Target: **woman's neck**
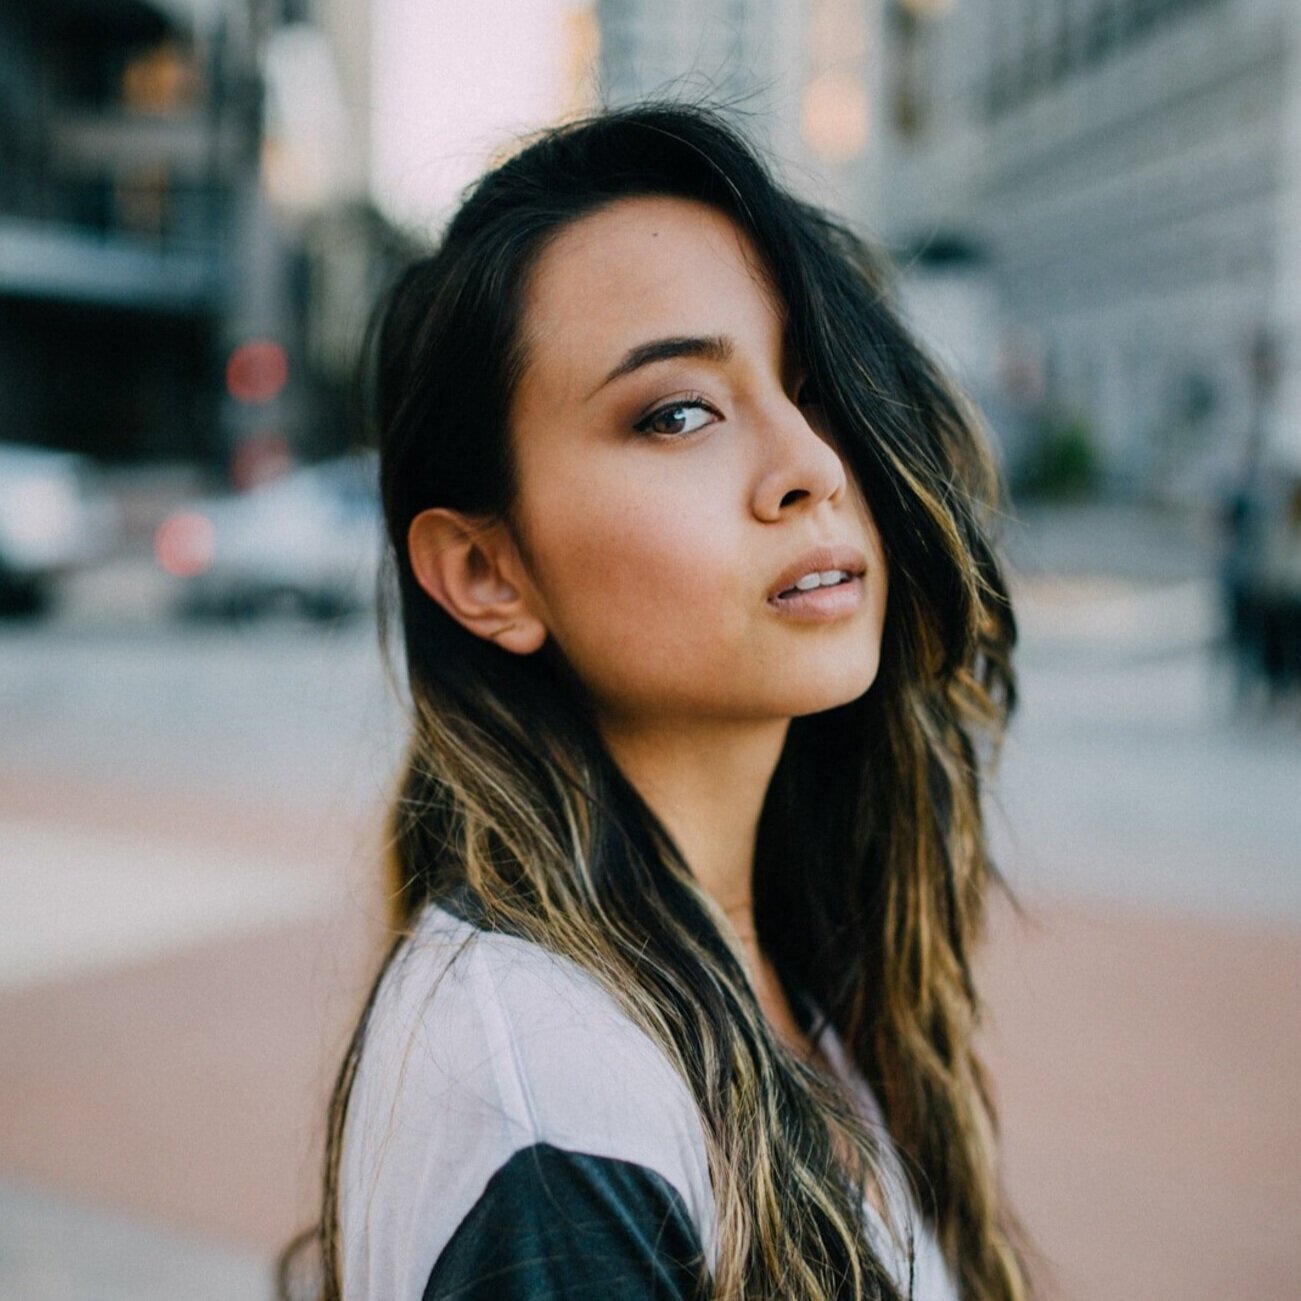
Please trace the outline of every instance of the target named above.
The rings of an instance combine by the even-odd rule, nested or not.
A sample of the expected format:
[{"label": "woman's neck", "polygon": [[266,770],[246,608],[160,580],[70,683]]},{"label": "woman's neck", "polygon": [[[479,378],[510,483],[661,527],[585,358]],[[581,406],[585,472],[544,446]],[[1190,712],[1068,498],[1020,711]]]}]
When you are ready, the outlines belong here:
[{"label": "woman's neck", "polygon": [[790,1006],[774,963],[761,949],[756,932],[753,903],[753,868],[760,813],[790,725],[781,719],[777,723],[708,727],[699,724],[635,728],[606,724],[602,730],[615,761],[671,835],[695,877],[726,916],[738,940],[755,997],[774,1031],[804,1060],[825,1066]]},{"label": "woman's neck", "polygon": [[763,803],[786,736],[788,720],[753,723],[702,723],[696,721],[632,725],[609,722],[602,726],[606,742],[619,767],[670,833],[695,877],[728,918],[747,952],[757,952],[753,907],[753,871],[758,825]]},{"label": "woman's neck", "polygon": [[670,722],[630,725],[607,721],[602,727],[606,743],[620,768],[672,836],[693,874],[740,933],[753,933],[752,885],[758,822],[788,728],[786,719],[758,723]]}]

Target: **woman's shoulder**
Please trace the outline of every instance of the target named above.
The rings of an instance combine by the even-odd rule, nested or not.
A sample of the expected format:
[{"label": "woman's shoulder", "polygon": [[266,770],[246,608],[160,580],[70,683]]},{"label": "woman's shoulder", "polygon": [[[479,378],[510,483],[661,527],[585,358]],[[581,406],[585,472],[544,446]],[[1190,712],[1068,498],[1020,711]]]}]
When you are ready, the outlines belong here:
[{"label": "woman's shoulder", "polygon": [[441,907],[429,907],[396,960],[376,1005],[376,1040],[409,1039],[403,1054],[408,1071],[424,1071],[427,1086],[482,1094],[523,1139],[563,1142],[580,1136],[591,1141],[600,1121],[614,1121],[610,1139],[626,1142],[625,1118],[680,1120],[682,1111],[695,1115],[689,1088],[654,1041],[636,1024],[597,979],[576,962],[519,937],[481,929]]},{"label": "woman's shoulder", "polygon": [[565,1173],[581,1197],[641,1197],[676,1206],[709,1252],[712,1240],[713,1205],[700,1117],[688,1088],[663,1053],[591,974],[577,964],[524,939],[482,929],[442,907],[430,906],[389,968],[377,994],[348,1110],[344,1150],[343,1227],[345,1256],[386,1290],[406,1295],[484,1199],[512,1198],[527,1181],[544,1178],[549,1194]]}]

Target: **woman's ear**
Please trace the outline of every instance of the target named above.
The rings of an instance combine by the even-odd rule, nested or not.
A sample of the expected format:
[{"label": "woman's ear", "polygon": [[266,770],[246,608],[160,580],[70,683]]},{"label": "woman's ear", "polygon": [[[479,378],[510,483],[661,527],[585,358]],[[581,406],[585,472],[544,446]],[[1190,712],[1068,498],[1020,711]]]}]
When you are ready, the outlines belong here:
[{"label": "woman's ear", "polygon": [[534,607],[536,603],[517,548],[505,525],[445,508],[432,508],[417,514],[409,527],[407,543],[413,571],[422,589],[467,630],[514,653],[527,655],[542,647],[548,630]]}]

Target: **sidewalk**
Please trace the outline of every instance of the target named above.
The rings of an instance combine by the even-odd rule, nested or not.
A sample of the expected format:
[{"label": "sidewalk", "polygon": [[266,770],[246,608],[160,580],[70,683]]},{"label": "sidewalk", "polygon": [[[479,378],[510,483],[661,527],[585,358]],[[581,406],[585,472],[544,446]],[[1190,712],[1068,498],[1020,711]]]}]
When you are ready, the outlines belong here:
[{"label": "sidewalk", "polygon": [[134,964],[0,992],[0,1042],[13,1046],[0,1065],[0,1295],[14,1301],[138,1301],[140,1297],[259,1298],[269,1295],[270,1266],[278,1251],[315,1214],[327,1090],[376,956],[365,911],[352,905],[321,916],[208,939],[182,952],[160,952]]},{"label": "sidewalk", "polygon": [[272,1301],[271,1262],[264,1257],[162,1229],[152,1224],[4,1181],[0,1183],[0,1293],[14,1301],[171,1301],[182,1297],[196,1301]]},{"label": "sidewalk", "polygon": [[1046,1301],[1290,1301],[1301,1276],[1301,1111],[1294,1100],[1301,1071],[1301,933],[1284,924],[1239,925],[1116,906],[1060,903],[1036,895],[1021,898],[1024,920],[995,900],[990,940],[980,962],[987,1009],[984,1039],[1002,1123],[1002,1162],[1013,1203],[1028,1229]]}]

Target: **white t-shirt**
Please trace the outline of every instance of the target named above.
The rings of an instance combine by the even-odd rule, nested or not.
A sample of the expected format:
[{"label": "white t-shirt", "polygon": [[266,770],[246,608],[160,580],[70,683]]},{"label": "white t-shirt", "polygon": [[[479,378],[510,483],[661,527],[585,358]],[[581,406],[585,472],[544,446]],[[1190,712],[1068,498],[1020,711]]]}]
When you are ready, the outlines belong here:
[{"label": "white t-shirt", "polygon": [[[698,1110],[684,1081],[661,1051],[590,975],[573,962],[521,939],[479,929],[441,907],[426,907],[413,936],[385,975],[371,1018],[348,1109],[341,1166],[340,1219],[344,1295],[351,1301],[428,1301],[453,1296],[470,1301],[530,1301],[537,1298],[686,1298],[717,1261],[715,1210]],[[893,1216],[913,1234],[912,1294],[916,1301],[957,1301],[943,1257],[912,1203],[883,1129],[887,1160],[881,1182]],[[869,1122],[881,1125],[878,1106],[829,1024],[816,1041],[827,1060],[860,1099]],[[869,1234],[907,1296],[909,1261],[893,1245],[874,1209],[865,1202]]]}]

